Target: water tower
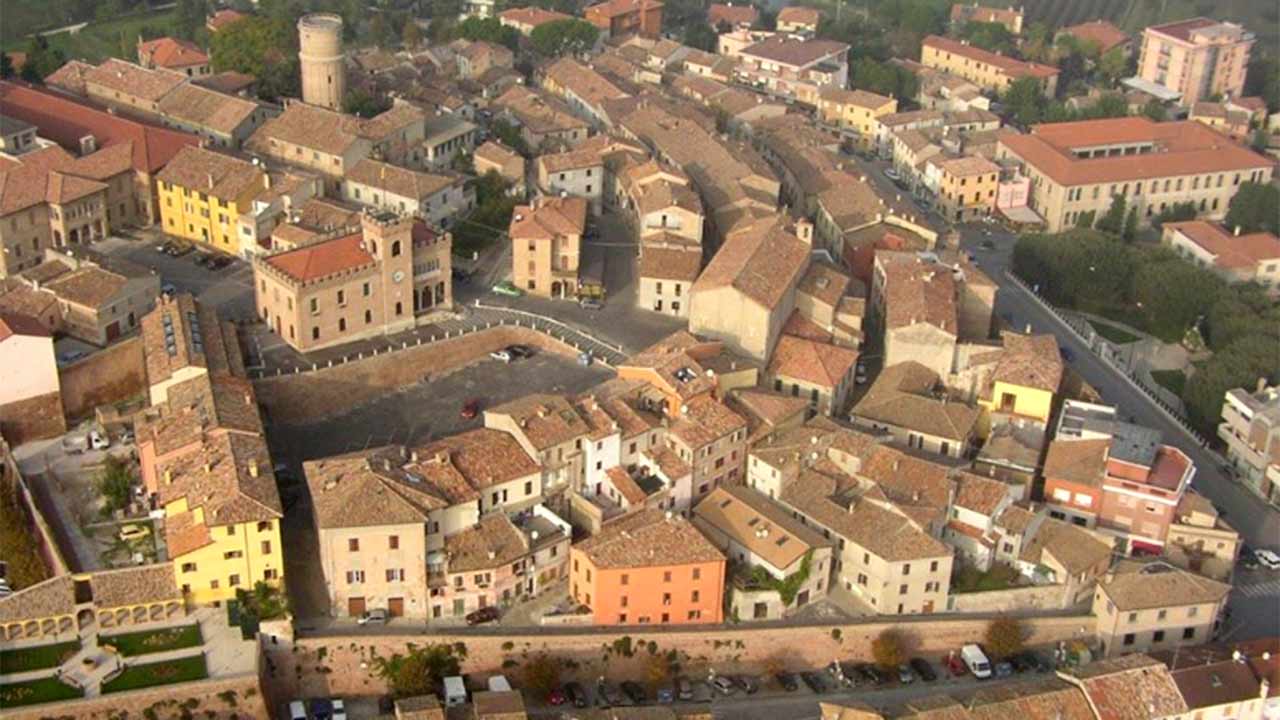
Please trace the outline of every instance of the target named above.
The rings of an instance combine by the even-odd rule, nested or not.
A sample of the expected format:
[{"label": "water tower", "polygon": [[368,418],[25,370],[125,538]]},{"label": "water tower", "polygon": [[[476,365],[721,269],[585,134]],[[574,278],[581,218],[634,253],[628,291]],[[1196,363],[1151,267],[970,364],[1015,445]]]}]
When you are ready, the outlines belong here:
[{"label": "water tower", "polygon": [[308,14],[300,18],[297,26],[299,31],[302,98],[304,102],[341,111],[345,90],[345,62],[342,37],[343,21],[337,14]]}]

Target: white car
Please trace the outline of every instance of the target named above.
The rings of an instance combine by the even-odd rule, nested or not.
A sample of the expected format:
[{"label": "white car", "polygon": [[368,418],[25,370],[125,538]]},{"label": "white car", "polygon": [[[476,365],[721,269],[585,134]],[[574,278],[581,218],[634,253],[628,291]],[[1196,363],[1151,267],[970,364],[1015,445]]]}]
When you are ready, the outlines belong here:
[{"label": "white car", "polygon": [[343,699],[334,699],[332,703],[333,707],[333,720],[347,720],[347,715],[345,711],[345,705]]},{"label": "white car", "polygon": [[505,349],[499,349],[501,350],[496,350],[490,353],[490,358],[506,363],[510,363],[512,359],[512,354]]},{"label": "white car", "polygon": [[1254,551],[1254,556],[1260,566],[1273,570],[1280,569],[1280,555],[1273,551],[1266,549],[1258,549]]},{"label": "white car", "polygon": [[89,434],[89,438],[90,446],[95,450],[102,450],[110,447],[110,441],[106,434],[93,429]]}]

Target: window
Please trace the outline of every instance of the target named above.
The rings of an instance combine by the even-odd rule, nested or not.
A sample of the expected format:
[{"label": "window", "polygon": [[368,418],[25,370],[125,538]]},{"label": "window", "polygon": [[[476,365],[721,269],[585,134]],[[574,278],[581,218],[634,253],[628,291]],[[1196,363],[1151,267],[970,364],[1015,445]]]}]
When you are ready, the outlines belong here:
[{"label": "window", "polygon": [[309,309],[312,315],[318,314],[318,298],[311,298],[309,302]]},{"label": "window", "polygon": [[692,580],[700,580],[701,572],[700,568],[696,567],[692,569]]},{"label": "window", "polygon": [[271,545],[270,541],[261,541],[261,554],[266,555],[271,554]]},{"label": "window", "polygon": [[1162,621],[1166,619],[1167,614],[1167,610],[1162,609],[1157,612],[1157,619]]},{"label": "window", "polygon": [[1139,615],[1135,612],[1129,613],[1127,622],[1131,624],[1136,623]]},{"label": "window", "polygon": [[1124,635],[1122,641],[1123,645],[1128,646],[1133,644],[1135,639],[1135,635],[1131,633]]},{"label": "window", "polygon": [[385,571],[386,582],[403,582],[405,577],[404,569],[400,568],[390,568]]},{"label": "window", "polygon": [[691,593],[691,602],[695,602],[695,603],[700,601],[700,592],[697,590],[693,590]]},{"label": "window", "polygon": [[664,571],[663,576],[663,582],[671,582],[672,573],[669,571]]},{"label": "window", "polygon": [[397,240],[392,243],[392,249],[391,251],[392,257],[398,257],[401,253],[401,241]]},{"label": "window", "polygon": [[620,607],[629,607],[629,597],[625,595],[620,596]]},{"label": "window", "polygon": [[930,563],[930,572],[936,572],[939,567],[939,563],[936,559]]},{"label": "window", "polygon": [[224,553],[224,560],[237,559],[241,559],[243,556],[243,551],[229,551]]},{"label": "window", "polygon": [[317,341],[320,337],[320,330],[318,326],[312,327],[312,339]]},{"label": "window", "polygon": [[662,604],[665,606],[671,604],[671,593],[663,593],[662,600]]},{"label": "window", "polygon": [[349,552],[358,552],[360,548],[359,547],[359,538],[350,538],[348,541],[348,548]]},{"label": "window", "polygon": [[625,573],[621,575],[620,584],[626,587],[629,583],[629,575]]},{"label": "window", "polygon": [[1153,633],[1153,643],[1160,643],[1164,641],[1165,635],[1165,630],[1158,630]]},{"label": "window", "polygon": [[264,580],[270,581],[278,579],[278,571],[275,569],[266,569],[263,574]]},{"label": "window", "polygon": [[371,284],[367,281],[363,283],[362,289],[362,293],[364,297],[369,297],[371,294]]},{"label": "window", "polygon": [[906,584],[902,584],[900,587],[899,594],[904,595],[908,593],[909,586]]},{"label": "window", "polygon": [[257,531],[260,532],[270,531],[272,528],[272,521],[263,521],[257,523]]},{"label": "window", "polygon": [[213,589],[219,589],[220,585],[219,586],[219,581],[215,579],[216,580],[211,580],[210,584],[210,588]]},{"label": "window", "polygon": [[1195,618],[1198,614],[1198,607],[1193,607],[1188,608],[1187,616],[1190,618]]},{"label": "window", "polygon": [[364,572],[363,570],[350,570],[346,572],[346,580],[348,584],[354,584],[363,583],[365,579]]},{"label": "window", "polygon": [[1194,639],[1195,635],[1195,628],[1189,628],[1184,629],[1182,637],[1185,640],[1189,640]]},{"label": "window", "polygon": [[182,563],[181,570],[183,573],[194,572],[197,570],[197,563]]},{"label": "window", "polygon": [[399,539],[398,535],[391,535],[388,540],[389,549],[394,550],[399,549]]},{"label": "window", "polygon": [[236,587],[240,585],[240,575],[234,574],[229,577],[229,586]]},{"label": "window", "polygon": [[910,569],[910,563],[905,563],[902,568],[902,575],[909,575]]},{"label": "window", "polygon": [[337,302],[340,307],[345,306],[346,302],[345,295],[345,291],[340,288],[337,292]]}]

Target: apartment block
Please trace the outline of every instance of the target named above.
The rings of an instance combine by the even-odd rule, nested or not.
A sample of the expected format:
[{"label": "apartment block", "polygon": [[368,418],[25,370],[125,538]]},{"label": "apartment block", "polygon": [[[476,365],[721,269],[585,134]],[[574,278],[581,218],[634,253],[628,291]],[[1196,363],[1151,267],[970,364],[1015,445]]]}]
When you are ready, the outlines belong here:
[{"label": "apartment block", "polygon": [[975,83],[984,89],[1000,93],[1007,89],[1011,83],[1025,77],[1035,78],[1041,85],[1045,95],[1051,97],[1055,95],[1059,72],[1057,68],[1043,64],[1021,60],[974,46],[965,41],[960,41],[931,34],[922,41],[921,63],[925,66],[942,70]]},{"label": "apartment block", "polygon": [[1211,501],[1190,488],[1184,495],[1177,509],[1174,522],[1170,525],[1164,557],[1183,568],[1223,582],[1230,582],[1236,564],[1239,559],[1242,543],[1239,533],[1224,520]]},{"label": "apartment block", "polygon": [[239,219],[242,214],[250,211],[253,200],[270,186],[264,167],[249,161],[197,147],[187,147],[178,153],[155,178],[159,195],[162,227],[167,234],[193,241],[205,248],[233,255],[240,255]]},{"label": "apartment block", "polygon": [[1143,31],[1137,71],[1138,78],[1179,94],[1181,102],[1188,106],[1216,95],[1238,96],[1242,94],[1246,72],[1255,36],[1238,24],[1200,17],[1148,27]]},{"label": "apartment block", "polygon": [[1162,560],[1137,561],[1125,560],[1117,564],[1098,584],[1092,606],[1098,638],[1104,657],[1201,644],[1211,640],[1231,589],[1230,585],[1212,580],[1179,568]]},{"label": "apartment block", "polygon": [[464,177],[455,174],[433,173],[409,169],[370,159],[361,161],[348,171],[342,181],[342,199],[373,209],[412,215],[425,220],[431,227],[441,227],[454,217],[471,209],[475,202],[474,189],[468,187]]},{"label": "apartment block", "polygon": [[646,510],[607,524],[602,531],[571,547],[570,595],[578,603],[589,608],[595,625],[678,625],[722,622],[726,566],[725,556],[689,520],[656,510]]},{"label": "apartment block", "polygon": [[1207,269],[1229,283],[1251,282],[1261,286],[1274,296],[1280,295],[1280,238],[1271,233],[1263,231],[1241,234],[1238,227],[1230,230],[1219,224],[1196,220],[1166,224],[1162,226],[1162,243],[1190,262]]},{"label": "apartment block", "polygon": [[604,2],[586,7],[583,12],[583,19],[600,29],[605,38],[614,38],[637,34],[645,37],[656,38],[662,29],[663,3],[656,0],[608,0]]},{"label": "apartment block", "polygon": [[1252,393],[1242,388],[1230,389],[1225,395],[1217,436],[1227,445],[1227,458],[1234,472],[1246,487],[1270,502],[1280,501],[1280,387],[1268,387],[1265,379],[1260,379]]},{"label": "apartment block", "polygon": [[970,222],[990,213],[995,205],[997,187],[1000,175],[1000,167],[991,161],[978,155],[936,160],[939,173],[938,194],[943,214],[956,222]]},{"label": "apartment block", "polygon": [[[744,42],[744,46],[734,52],[724,53],[737,58],[738,62],[733,71],[735,79],[777,96],[788,98],[818,107],[821,90],[825,87],[845,88],[848,84],[848,45],[834,41],[771,35],[754,42]],[[755,36],[747,33],[753,41]]]},{"label": "apartment block", "polygon": [[588,201],[579,197],[553,198],[537,197],[528,205],[517,206],[513,213],[509,234],[512,244],[512,267],[513,281],[516,287],[533,295],[551,298],[571,299],[577,296],[580,283],[581,244],[587,223]]},{"label": "apartment block", "polygon": [[354,340],[414,328],[416,315],[452,305],[450,254],[451,235],[435,233],[421,220],[383,211],[361,215],[359,230],[342,229],[297,247],[254,257],[254,285],[258,314],[279,336],[297,350],[305,352]]},{"label": "apartment block", "polygon": [[1076,226],[1083,216],[1103,217],[1115,196],[1124,197],[1129,207],[1138,207],[1140,224],[1147,225],[1151,217],[1178,203],[1194,203],[1202,219],[1219,220],[1225,217],[1230,201],[1241,182],[1269,183],[1274,169],[1270,160],[1193,121],[1154,122],[1142,116],[1038,125],[1026,134],[1001,133],[996,152],[997,161],[1013,165],[1032,182],[1028,207],[1042,216],[1050,233]]},{"label": "apartment block", "polygon": [[820,89],[817,105],[818,116],[822,123],[838,129],[844,134],[848,134],[863,148],[870,147],[874,139],[875,119],[883,115],[897,112],[898,104],[897,99],[862,90],[849,90],[839,86],[825,86]]}]

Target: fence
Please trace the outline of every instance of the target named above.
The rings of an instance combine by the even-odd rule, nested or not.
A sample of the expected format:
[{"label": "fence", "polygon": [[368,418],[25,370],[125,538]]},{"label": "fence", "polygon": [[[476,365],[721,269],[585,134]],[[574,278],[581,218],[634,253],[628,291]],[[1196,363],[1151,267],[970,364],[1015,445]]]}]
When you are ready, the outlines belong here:
[{"label": "fence", "polygon": [[1040,306],[1052,314],[1073,332],[1081,342],[1089,348],[1091,352],[1111,368],[1128,383],[1148,397],[1157,408],[1202,447],[1208,449],[1208,441],[1191,425],[1189,420],[1138,379],[1137,373],[1119,363],[1120,354],[1114,345],[1097,335],[1085,319],[1079,316],[1067,314],[1042,298],[1036,290],[1030,287],[1020,278],[1011,271],[1005,270],[1005,276],[1021,288]]}]

